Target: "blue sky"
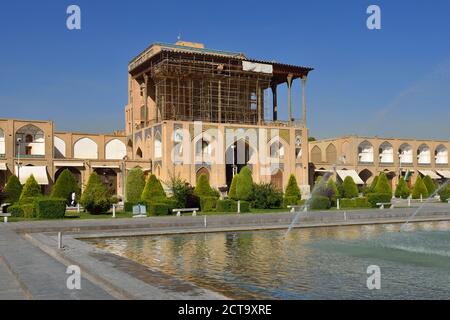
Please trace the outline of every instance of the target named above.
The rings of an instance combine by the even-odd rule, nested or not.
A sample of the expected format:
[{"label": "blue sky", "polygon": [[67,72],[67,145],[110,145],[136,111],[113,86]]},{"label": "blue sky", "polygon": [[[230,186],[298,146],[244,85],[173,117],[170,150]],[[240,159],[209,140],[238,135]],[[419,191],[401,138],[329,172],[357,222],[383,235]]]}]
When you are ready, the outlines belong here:
[{"label": "blue sky", "polygon": [[[127,63],[152,42],[175,42],[179,34],[183,40],[201,42],[209,48],[243,52],[249,57],[314,67],[308,82],[308,120],[312,136],[327,137],[350,134],[450,139],[450,0],[418,1],[411,0],[381,1],[344,0],[340,1],[224,1],[116,1],[96,0],[82,1],[42,0],[38,1],[2,1],[0,8],[0,117],[55,120],[58,130],[105,132],[124,127],[123,112],[127,97]],[[66,7],[71,4],[80,5],[82,13],[82,31],[70,31],[66,29]],[[382,30],[371,31],[366,28],[366,8],[371,4],[380,5],[382,14]],[[300,84],[294,83],[294,117],[300,117]],[[281,88],[280,97],[281,117],[286,117],[286,92]]]}]

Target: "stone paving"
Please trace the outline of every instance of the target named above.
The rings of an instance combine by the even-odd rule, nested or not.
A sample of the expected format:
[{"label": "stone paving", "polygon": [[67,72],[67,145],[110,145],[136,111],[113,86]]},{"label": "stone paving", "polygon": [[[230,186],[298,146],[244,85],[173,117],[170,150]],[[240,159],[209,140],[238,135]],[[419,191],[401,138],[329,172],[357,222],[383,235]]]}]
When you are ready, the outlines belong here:
[{"label": "stone paving", "polygon": [[[94,285],[82,277],[81,284],[82,290],[68,290],[66,283],[67,279],[66,266],[52,258],[42,251],[5,226],[0,223],[0,252],[3,259],[9,267],[15,278],[17,283],[22,287],[23,294],[31,299],[42,300],[72,300],[95,299],[112,299],[113,297],[105,291]],[[12,282],[8,278],[3,275],[2,278],[11,289]],[[17,295],[17,288],[13,287],[13,294]],[[0,290],[3,294],[3,289]]]}]

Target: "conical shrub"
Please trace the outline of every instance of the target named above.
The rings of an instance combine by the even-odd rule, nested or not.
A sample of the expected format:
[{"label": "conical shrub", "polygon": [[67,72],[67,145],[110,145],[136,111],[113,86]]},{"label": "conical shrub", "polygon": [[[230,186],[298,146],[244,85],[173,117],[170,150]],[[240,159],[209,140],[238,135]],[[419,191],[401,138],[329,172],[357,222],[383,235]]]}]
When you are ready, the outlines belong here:
[{"label": "conical shrub", "polygon": [[429,197],[432,193],[433,195],[437,188],[435,183],[429,175],[428,175],[423,178],[423,181],[427,189]]},{"label": "conical shrub", "polygon": [[148,179],[145,186],[141,196],[141,201],[150,201],[153,199],[161,198],[165,198],[166,196],[165,192],[160,181],[158,179],[153,173]]},{"label": "conical shrub", "polygon": [[412,198],[415,199],[420,199],[422,195],[422,198],[428,198],[429,194],[428,195],[428,191],[420,175],[417,178],[413,188],[412,194]]},{"label": "conical shrub", "polygon": [[24,186],[20,197],[20,201],[25,200],[23,199],[29,198],[38,197],[42,195],[41,190],[41,188],[35,179],[33,175],[30,175],[26,182]]},{"label": "conical shrub", "polygon": [[239,177],[239,175],[237,174],[233,176],[230,188],[228,194],[229,199],[238,200],[236,190],[237,185]]},{"label": "conical shrub", "polygon": [[357,186],[351,176],[347,176],[344,180],[342,185],[344,192],[344,197],[350,199],[358,197],[358,193],[359,194]]},{"label": "conical shrub", "polygon": [[10,176],[6,185],[4,191],[6,194],[6,202],[12,204],[13,204],[19,201],[22,191],[22,186],[17,176],[13,175],[11,176]]},{"label": "conical shrub", "polygon": [[80,202],[89,213],[94,214],[102,214],[108,212],[112,204],[108,189],[102,182],[99,176],[95,171],[89,176],[88,182],[84,191],[81,197]]},{"label": "conical shrub", "polygon": [[236,191],[237,198],[240,200],[248,201],[250,198],[252,194],[253,190],[253,184],[252,173],[250,169],[246,166],[244,166],[241,170],[239,174],[239,177],[237,182]]},{"label": "conical shrub", "polygon": [[292,173],[289,178],[287,186],[285,190],[285,197],[295,197],[296,202],[301,200],[301,192],[298,186],[295,176]]},{"label": "conical shrub", "polygon": [[141,200],[141,196],[144,190],[145,184],[144,172],[138,168],[130,170],[127,176],[126,183],[126,201],[136,203]]},{"label": "conical shrub", "polygon": [[66,200],[70,200],[72,193],[75,193],[78,198],[80,195],[80,189],[77,182],[75,178],[69,169],[65,169],[58,177],[52,189],[51,196],[55,198],[61,198]]},{"label": "conical shrub", "polygon": [[380,175],[378,177],[377,183],[376,183],[374,191],[375,193],[392,194],[392,189],[388,179],[385,173],[380,173]]}]

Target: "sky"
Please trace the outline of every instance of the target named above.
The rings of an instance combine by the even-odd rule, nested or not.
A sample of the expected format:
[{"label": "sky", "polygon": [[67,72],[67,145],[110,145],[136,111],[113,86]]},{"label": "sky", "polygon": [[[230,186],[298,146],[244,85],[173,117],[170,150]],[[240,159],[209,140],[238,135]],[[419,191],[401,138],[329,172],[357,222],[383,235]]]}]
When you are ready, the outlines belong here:
[{"label": "sky", "polygon": [[[153,42],[175,43],[178,39],[204,43],[207,48],[241,52],[252,58],[313,67],[307,83],[308,124],[312,136],[322,138],[353,134],[432,139],[450,139],[450,0],[420,1],[416,0],[376,1],[353,0],[281,1],[148,1],[65,0],[15,1],[7,0],[0,3],[0,118],[13,118],[53,120],[58,130],[106,133],[124,127],[124,107],[127,102],[127,66],[129,61]],[[67,6],[75,4],[81,8],[81,30],[68,30],[66,26]],[[377,4],[381,10],[381,30],[369,30],[366,25],[368,5]],[[300,82],[293,81],[293,106],[295,118],[300,118]],[[280,118],[287,118],[287,95],[285,86],[279,89]]]}]

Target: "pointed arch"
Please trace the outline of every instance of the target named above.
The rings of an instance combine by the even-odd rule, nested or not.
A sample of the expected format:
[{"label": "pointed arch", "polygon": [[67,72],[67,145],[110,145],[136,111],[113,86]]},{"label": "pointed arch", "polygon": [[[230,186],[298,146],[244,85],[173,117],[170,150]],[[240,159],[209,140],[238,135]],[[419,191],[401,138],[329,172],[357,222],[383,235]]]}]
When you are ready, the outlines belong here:
[{"label": "pointed arch", "polygon": [[143,153],[140,147],[138,147],[136,152],[136,156],[138,159],[142,159],[143,157]]},{"label": "pointed arch", "polygon": [[326,151],[326,162],[331,164],[335,164],[337,161],[337,150],[333,143],[331,143],[327,146]]},{"label": "pointed arch", "polygon": [[374,151],[373,146],[369,141],[365,140],[359,144],[358,148],[359,162],[362,163],[373,163],[374,161]]},{"label": "pointed arch", "polygon": [[127,151],[126,146],[121,140],[117,139],[113,139],[108,142],[107,143],[105,147],[105,158],[109,160],[121,160],[127,155]]},{"label": "pointed arch", "polygon": [[74,158],[81,159],[98,159],[98,146],[96,142],[89,138],[85,137],[86,138],[81,138],[75,142],[74,147]]},{"label": "pointed arch", "polygon": [[322,161],[322,152],[319,146],[314,146],[311,151],[311,161],[314,163],[321,163]]},{"label": "pointed arch", "polygon": [[392,144],[386,141],[380,145],[379,150],[380,163],[388,163],[390,164],[394,162],[394,150]]},{"label": "pointed arch", "polygon": [[423,165],[431,164],[431,155],[430,148],[426,143],[422,144],[418,147],[417,154],[418,164],[425,164]]},{"label": "pointed arch", "polygon": [[441,144],[436,147],[435,154],[436,164],[441,165],[448,164],[448,149],[442,144]]},{"label": "pointed arch", "polygon": [[413,150],[411,146],[407,143],[403,143],[399,148],[398,152],[399,154],[400,165],[405,164],[412,164],[413,162]]}]

